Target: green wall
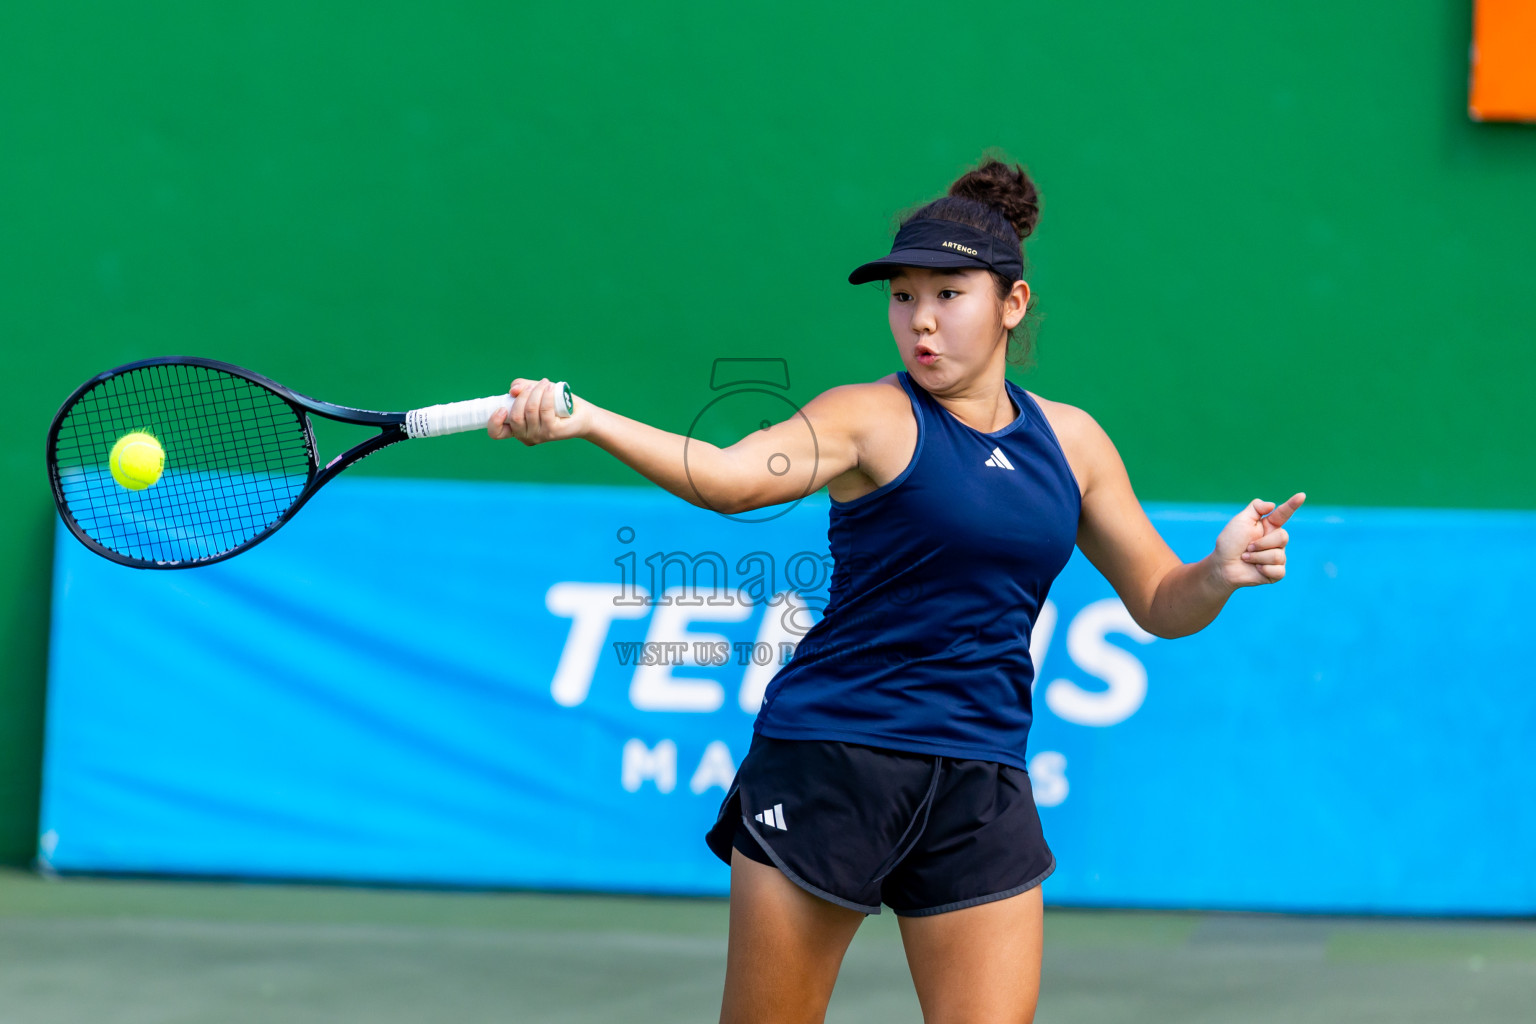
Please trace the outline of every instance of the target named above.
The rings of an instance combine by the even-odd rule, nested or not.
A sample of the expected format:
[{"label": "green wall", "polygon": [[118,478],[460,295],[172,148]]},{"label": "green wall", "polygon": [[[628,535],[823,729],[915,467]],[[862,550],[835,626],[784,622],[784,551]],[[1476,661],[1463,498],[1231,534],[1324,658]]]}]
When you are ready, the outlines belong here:
[{"label": "green wall", "polygon": [[[325,399],[391,409],[493,392],[518,373],[569,379],[584,397],[680,431],[705,399],[710,361],[721,354],[786,357],[796,398],[896,368],[879,294],[843,284],[846,271],[887,244],[893,214],[936,193],[990,145],[1028,163],[1045,195],[1045,218],[1029,252],[1043,319],[1031,389],[1087,407],[1117,440],[1144,499],[1241,503],[1302,488],[1323,504],[1536,507],[1536,451],[1521,429],[1536,370],[1529,306],[1536,225],[1536,128],[1470,123],[1465,112],[1470,3],[1411,0],[1385,7],[1305,0],[1279,8],[1214,2],[810,5],[267,2],[7,5],[0,9],[0,332],[9,365],[0,385],[15,437],[0,450],[8,499],[0,507],[0,861],[31,857],[39,775],[52,520],[42,457],[43,434],[59,400],[93,372],[151,354],[204,354],[243,364]],[[464,437],[388,451],[356,472],[431,477],[640,483],[590,446],[495,447]]]}]

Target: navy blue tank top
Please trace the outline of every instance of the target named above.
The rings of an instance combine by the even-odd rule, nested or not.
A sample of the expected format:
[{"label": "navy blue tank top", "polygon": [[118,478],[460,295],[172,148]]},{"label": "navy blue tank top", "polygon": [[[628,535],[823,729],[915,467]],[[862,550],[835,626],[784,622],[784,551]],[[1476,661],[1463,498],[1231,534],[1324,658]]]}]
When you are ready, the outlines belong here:
[{"label": "navy blue tank top", "polygon": [[1010,425],[989,434],[965,425],[902,371],[898,376],[917,418],[917,442],[911,461],[895,479],[857,500],[832,503],[828,535],[834,566],[825,614],[805,635],[792,656],[769,684],[754,729],[773,738],[835,740],[928,754],[993,761],[1024,768],[1027,736],[1032,721],[1030,635],[1051,583],[1068,561],[1075,543],[1080,509],[1078,484],[1040,408],[1022,387],[1005,382],[1018,415]]}]

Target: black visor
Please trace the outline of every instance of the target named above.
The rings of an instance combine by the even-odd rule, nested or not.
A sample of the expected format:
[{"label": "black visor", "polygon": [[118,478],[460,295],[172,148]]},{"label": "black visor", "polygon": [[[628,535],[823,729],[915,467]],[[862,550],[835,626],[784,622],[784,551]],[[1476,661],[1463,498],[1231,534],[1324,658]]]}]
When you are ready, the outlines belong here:
[{"label": "black visor", "polygon": [[935,269],[970,268],[996,270],[1011,281],[1022,280],[1023,263],[1019,244],[1006,242],[981,229],[947,220],[935,219],[920,219],[909,222],[898,231],[889,255],[856,268],[848,277],[851,284],[890,279],[898,274],[903,267],[918,267]]}]

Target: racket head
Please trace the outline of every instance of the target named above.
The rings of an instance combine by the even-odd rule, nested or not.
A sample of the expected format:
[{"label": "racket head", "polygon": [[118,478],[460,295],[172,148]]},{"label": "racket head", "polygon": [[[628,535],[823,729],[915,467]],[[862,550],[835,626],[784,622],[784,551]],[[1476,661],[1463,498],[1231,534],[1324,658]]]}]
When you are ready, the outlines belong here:
[{"label": "racket head", "polygon": [[[46,438],[48,471],[56,505],[66,527],[91,550],[119,564],[143,568],[182,568],[219,562],[260,542],[282,525],[312,493],[319,472],[313,435],[302,397],[264,377],[228,363],[189,357],[168,357],[141,361],[101,373],[79,387],[57,411]],[[158,481],[138,491],[121,486],[110,472],[109,459],[117,439],[137,431],[155,436],[166,454]]]}]

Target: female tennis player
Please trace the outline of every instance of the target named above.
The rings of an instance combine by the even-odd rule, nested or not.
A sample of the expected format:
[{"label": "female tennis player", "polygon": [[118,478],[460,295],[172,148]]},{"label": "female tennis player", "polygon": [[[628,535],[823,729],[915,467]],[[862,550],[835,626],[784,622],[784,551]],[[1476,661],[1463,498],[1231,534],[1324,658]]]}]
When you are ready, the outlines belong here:
[{"label": "female tennis player", "polygon": [[1041,883],[1053,869],[1025,770],[1033,673],[1028,640],[1040,606],[1076,544],[1111,583],[1136,622],[1161,638],[1187,635],[1209,624],[1237,588],[1277,582],[1285,575],[1286,522],[1305,499],[1253,500],[1220,531],[1210,556],[1186,565],[1167,546],[1141,509],[1115,446],[1087,412],[1031,394],[1005,377],[1009,341],[1031,305],[1021,246],[1038,221],[1038,193],[1022,168],[989,159],[904,220],[889,254],[853,270],[850,283],[888,281],[890,329],[904,370],[876,381],[832,388],[803,407],[815,438],[794,417],[722,449],[654,428],[582,401],[562,420],[548,381],[515,380],[511,394],[528,396],[489,427],[490,436],[534,443],[583,436],[668,490],[694,503],[731,514],[793,500],[825,485],[831,497],[829,539],[835,564],[828,606],[766,690],[750,747],[706,841],[731,867],[729,951],[721,1020],[729,1023],[822,1021],[845,950],[865,914],[894,909],[925,1021],[1030,1021],[1037,999],[1042,941]]}]

